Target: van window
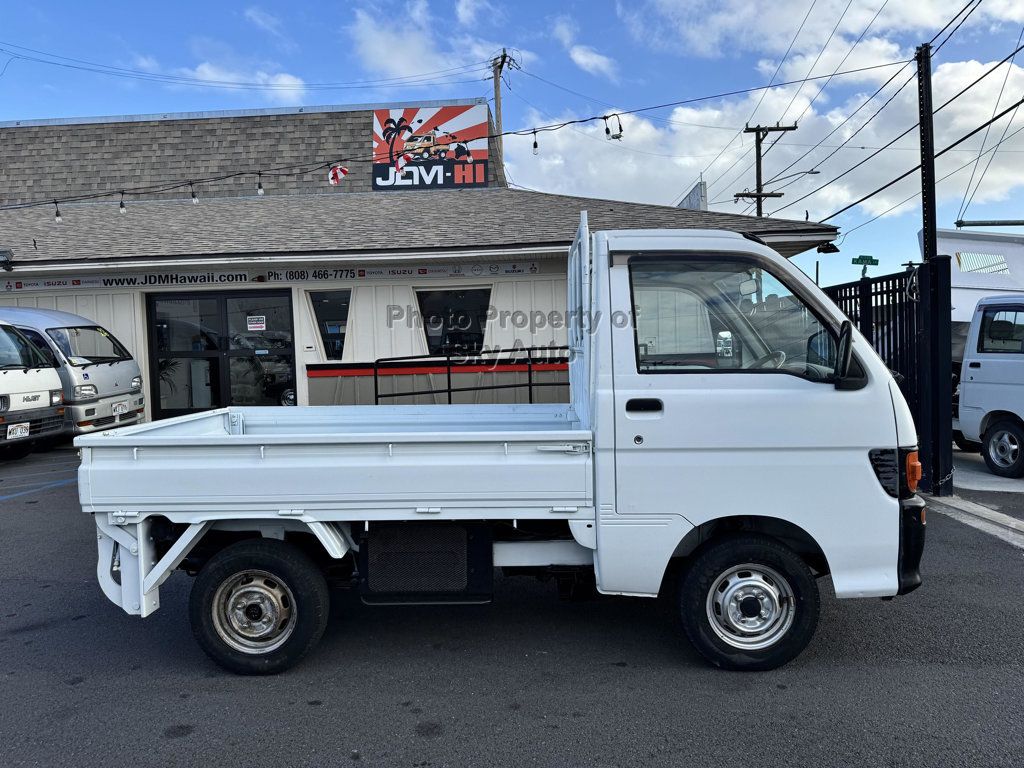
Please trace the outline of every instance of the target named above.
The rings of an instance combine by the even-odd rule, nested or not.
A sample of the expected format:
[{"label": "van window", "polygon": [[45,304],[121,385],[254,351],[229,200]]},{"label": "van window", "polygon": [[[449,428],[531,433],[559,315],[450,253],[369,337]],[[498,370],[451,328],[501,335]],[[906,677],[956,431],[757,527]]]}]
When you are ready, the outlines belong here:
[{"label": "van window", "polygon": [[36,349],[51,366],[58,367],[61,365],[52,349],[40,333],[32,329],[24,328],[19,328],[19,331],[33,344]]},{"label": "van window", "polygon": [[1019,354],[1024,352],[1024,309],[986,309],[983,314],[981,332],[978,345],[978,352],[985,353]]},{"label": "van window", "polygon": [[99,326],[84,326],[80,327],[52,328],[47,329],[47,334],[54,342],[71,365],[78,366],[92,364],[117,362],[131,359],[131,355],[109,332]]},{"label": "van window", "polygon": [[836,342],[834,335],[811,308],[780,279],[754,261],[731,259],[660,258],[656,259],[633,258],[629,267],[634,306],[634,330],[638,371],[642,373],[702,373],[720,371],[749,372],[781,372],[816,380],[830,380],[835,368]]},{"label": "van window", "polygon": [[12,327],[0,326],[0,370],[22,369],[40,366],[45,361],[32,344],[18,331]]}]

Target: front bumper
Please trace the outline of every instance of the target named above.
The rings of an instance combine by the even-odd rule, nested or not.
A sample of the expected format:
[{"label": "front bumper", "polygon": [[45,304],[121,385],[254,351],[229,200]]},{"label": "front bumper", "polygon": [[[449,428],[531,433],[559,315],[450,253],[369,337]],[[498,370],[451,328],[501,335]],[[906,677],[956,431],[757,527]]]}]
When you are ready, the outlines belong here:
[{"label": "front bumper", "polygon": [[921,584],[920,564],[925,544],[926,522],[926,503],[921,497],[914,495],[900,501],[900,537],[898,567],[898,595],[904,595],[918,588]]},{"label": "front bumper", "polygon": [[[142,417],[144,412],[145,398],[141,391],[123,395],[111,396],[85,403],[69,403],[67,407],[73,432],[77,435],[137,423]],[[113,415],[113,404],[127,401],[128,413]]]},{"label": "front bumper", "polygon": [[[41,438],[64,433],[66,426],[63,406],[52,407],[18,411],[8,411],[0,414],[0,445],[11,445],[34,441]],[[30,423],[30,432],[28,437],[7,440],[7,426],[20,423]]]}]

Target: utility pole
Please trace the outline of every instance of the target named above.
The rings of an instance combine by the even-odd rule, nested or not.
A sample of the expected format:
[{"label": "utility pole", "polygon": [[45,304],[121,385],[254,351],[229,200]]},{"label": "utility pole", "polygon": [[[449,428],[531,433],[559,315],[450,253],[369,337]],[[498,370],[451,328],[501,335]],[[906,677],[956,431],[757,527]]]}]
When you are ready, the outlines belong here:
[{"label": "utility pole", "polygon": [[763,198],[778,198],[784,195],[780,192],[764,192],[762,178],[762,141],[771,133],[792,131],[798,129],[795,123],[790,126],[782,126],[778,124],[774,126],[745,126],[743,133],[755,133],[756,169],[756,187],[755,192],[746,191],[734,194],[734,199],[754,199],[756,203],[756,216],[763,217]]},{"label": "utility pole", "polygon": [[925,42],[916,49],[917,78],[918,82],[920,155],[921,165],[922,213],[922,225],[923,257],[926,262],[931,260],[937,253],[936,207],[932,94],[931,89],[931,45]]},{"label": "utility pole", "polygon": [[496,139],[495,144],[497,152],[497,168],[503,168],[502,104],[501,97],[501,77],[504,68],[509,59],[506,49],[502,48],[502,53],[491,61],[493,81],[494,115]]},{"label": "utility pole", "polygon": [[925,42],[916,49],[919,113],[922,207],[922,253],[924,262],[918,290],[923,328],[919,330],[917,343],[918,365],[922,373],[918,425],[924,475],[922,481],[923,488],[937,496],[951,495],[952,491],[952,425],[950,416],[952,399],[951,368],[951,313],[950,256],[937,254],[937,236],[932,91],[931,82],[931,45]]}]

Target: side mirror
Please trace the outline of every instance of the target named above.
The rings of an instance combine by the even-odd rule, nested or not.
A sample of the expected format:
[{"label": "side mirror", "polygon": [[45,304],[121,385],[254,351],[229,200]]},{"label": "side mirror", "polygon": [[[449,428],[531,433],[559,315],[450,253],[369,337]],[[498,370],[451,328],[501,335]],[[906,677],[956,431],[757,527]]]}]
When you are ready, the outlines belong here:
[{"label": "side mirror", "polygon": [[852,336],[853,330],[852,323],[848,320],[844,320],[841,326],[836,353],[835,382],[836,388],[843,388],[844,382],[848,379],[852,358]]},{"label": "side mirror", "polygon": [[741,296],[747,297],[753,295],[757,292],[758,284],[756,279],[749,279],[739,283],[739,291]]}]

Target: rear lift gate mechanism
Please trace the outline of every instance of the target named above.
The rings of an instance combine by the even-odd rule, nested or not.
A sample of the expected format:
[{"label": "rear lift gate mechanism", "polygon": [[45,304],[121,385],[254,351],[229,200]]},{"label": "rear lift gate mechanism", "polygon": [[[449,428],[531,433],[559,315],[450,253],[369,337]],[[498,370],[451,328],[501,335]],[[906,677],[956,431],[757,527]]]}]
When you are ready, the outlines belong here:
[{"label": "rear lift gate mechanism", "polygon": [[360,588],[363,602],[372,605],[391,604],[486,603],[491,601],[493,590],[493,539],[491,527],[484,523],[438,523],[421,523],[375,524],[365,532],[359,550]]}]

